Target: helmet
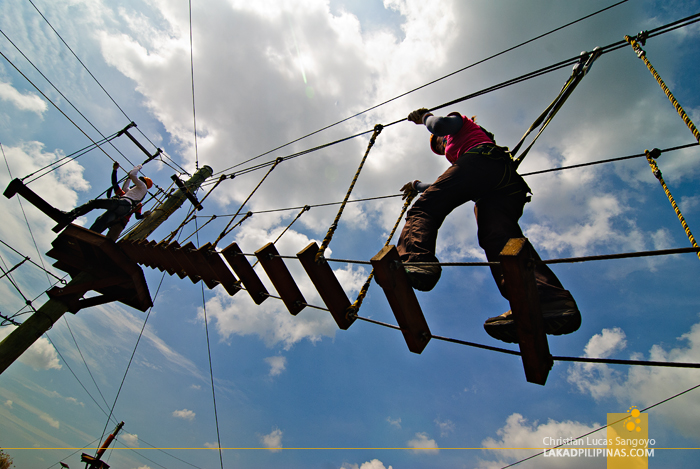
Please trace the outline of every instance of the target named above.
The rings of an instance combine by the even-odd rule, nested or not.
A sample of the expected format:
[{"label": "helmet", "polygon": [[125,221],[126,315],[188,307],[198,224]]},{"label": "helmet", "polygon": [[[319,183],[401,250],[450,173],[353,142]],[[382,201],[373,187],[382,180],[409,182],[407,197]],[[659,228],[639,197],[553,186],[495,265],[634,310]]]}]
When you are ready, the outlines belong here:
[{"label": "helmet", "polygon": [[[444,141],[444,137],[439,137],[431,133],[430,138],[430,145],[431,149],[435,154],[439,155],[443,155],[445,154],[444,149],[445,142]],[[438,140],[442,138],[443,146],[442,151],[438,151],[438,144],[439,144],[441,140]]]},{"label": "helmet", "polygon": [[143,176],[138,179],[142,180],[145,183],[148,189],[150,189],[153,185],[153,183],[151,179],[147,177]]}]

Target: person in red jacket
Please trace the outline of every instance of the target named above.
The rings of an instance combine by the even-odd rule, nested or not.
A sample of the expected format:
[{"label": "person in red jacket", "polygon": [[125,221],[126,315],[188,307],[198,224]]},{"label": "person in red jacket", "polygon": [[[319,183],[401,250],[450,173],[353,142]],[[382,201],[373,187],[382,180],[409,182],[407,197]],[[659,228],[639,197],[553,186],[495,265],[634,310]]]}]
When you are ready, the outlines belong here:
[{"label": "person in red jacket", "polygon": [[[475,201],[475,214],[478,227],[477,238],[489,262],[497,262],[501,251],[509,239],[524,237],[518,222],[523,212],[524,204],[529,200],[530,188],[516,171],[509,153],[495,144],[493,137],[472,120],[457,113],[451,113],[444,117],[435,116],[426,109],[422,108],[409,114],[408,119],[418,125],[425,125],[431,134],[430,146],[434,153],[446,156],[451,165],[433,184],[425,184],[417,180],[402,186],[403,195],[415,190],[422,193],[409,211],[396,248],[403,262],[439,262],[435,254],[438,230],[448,214],[457,207],[469,201]],[[565,288],[547,265],[537,262],[535,273],[546,333],[556,335],[572,333],[580,327],[581,315],[571,294]],[[423,291],[431,291],[440,279],[441,269],[439,265],[416,266],[408,265],[405,269],[413,288]],[[488,319],[484,325],[486,332],[496,339],[512,343],[519,342],[511,310],[501,315]],[[491,271],[501,294],[508,299],[500,266],[492,266]],[[537,261],[541,258],[532,250]]]}]

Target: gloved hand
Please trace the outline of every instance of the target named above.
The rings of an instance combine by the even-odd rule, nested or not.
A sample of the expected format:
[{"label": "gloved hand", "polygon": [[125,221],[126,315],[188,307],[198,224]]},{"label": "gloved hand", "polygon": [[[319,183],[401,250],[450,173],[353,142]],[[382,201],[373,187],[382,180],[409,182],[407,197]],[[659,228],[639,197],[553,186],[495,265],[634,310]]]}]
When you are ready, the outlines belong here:
[{"label": "gloved hand", "polygon": [[113,166],[113,170],[115,170],[119,168],[120,166],[118,162],[114,162]]},{"label": "gloved hand", "polygon": [[414,196],[418,193],[414,186],[414,182],[408,182],[400,189],[403,194],[402,196],[402,200],[405,200],[411,196],[416,197]]},{"label": "gloved hand", "polygon": [[425,108],[420,108],[420,109],[413,111],[408,115],[407,119],[412,122],[413,122],[418,125],[422,125],[423,123],[423,118],[425,114],[428,114],[433,115]]}]

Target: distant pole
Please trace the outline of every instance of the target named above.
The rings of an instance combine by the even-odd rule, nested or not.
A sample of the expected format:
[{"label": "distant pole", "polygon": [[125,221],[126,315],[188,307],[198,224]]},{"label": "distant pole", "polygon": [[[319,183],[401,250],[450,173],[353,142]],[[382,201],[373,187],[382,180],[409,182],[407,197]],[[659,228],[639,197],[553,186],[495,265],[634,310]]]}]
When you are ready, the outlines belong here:
[{"label": "distant pole", "polygon": [[[0,375],[62,317],[70,308],[66,303],[58,299],[50,299],[32,315],[0,342]],[[169,217],[186,199],[185,193],[178,189],[163,203],[155,209],[129,234],[124,239],[135,240],[144,239]],[[204,166],[193,175],[184,185],[191,191],[195,190],[214,172],[210,166]],[[72,279],[66,286],[74,286],[93,280],[93,276],[85,272],[81,272]]]}]

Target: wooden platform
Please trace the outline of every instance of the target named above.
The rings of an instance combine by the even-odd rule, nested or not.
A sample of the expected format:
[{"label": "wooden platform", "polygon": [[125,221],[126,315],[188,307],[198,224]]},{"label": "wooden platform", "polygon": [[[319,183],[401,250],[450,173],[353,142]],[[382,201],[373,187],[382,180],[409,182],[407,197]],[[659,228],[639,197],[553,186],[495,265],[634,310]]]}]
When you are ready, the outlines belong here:
[{"label": "wooden platform", "polygon": [[[110,240],[102,235],[75,225],[69,225],[52,243],[53,248],[46,254],[57,261],[54,266],[74,277],[83,272],[87,273],[92,277],[91,281],[61,288],[56,286],[47,292],[49,297],[59,299],[69,304],[71,312],[75,313],[80,309],[114,301],[118,301],[142,311],[146,310],[153,305],[142,269]],[[91,290],[98,292],[101,296],[84,299],[82,295]]]}]

